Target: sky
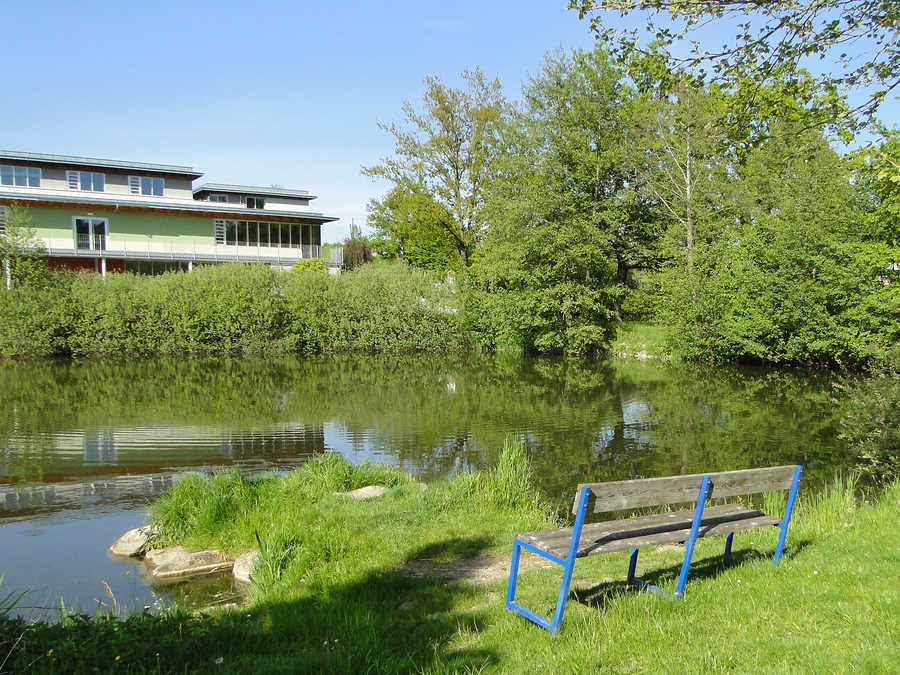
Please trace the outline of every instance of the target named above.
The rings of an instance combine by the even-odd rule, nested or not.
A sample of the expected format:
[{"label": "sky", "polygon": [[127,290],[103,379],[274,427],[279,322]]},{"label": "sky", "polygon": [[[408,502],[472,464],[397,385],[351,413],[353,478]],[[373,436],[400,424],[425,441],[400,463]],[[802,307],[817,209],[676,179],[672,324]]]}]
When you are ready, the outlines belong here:
[{"label": "sky", "polygon": [[367,201],[385,194],[389,186],[361,175],[359,169],[392,154],[393,139],[377,123],[402,120],[402,102],[420,100],[425,75],[438,75],[446,84],[459,85],[461,71],[478,66],[489,76],[499,78],[509,99],[519,98],[522,81],[539,69],[543,55],[557,47],[591,49],[594,42],[588,23],[566,8],[566,0],[499,0],[429,3],[410,0],[348,3],[194,1],[112,2],[44,0],[40,3],[0,2],[0,23],[5,29],[0,45],[4,85],[0,149],[193,166],[206,175],[199,181],[306,189],[319,196],[311,208],[341,220],[323,227],[323,241],[336,243],[348,235],[350,222],[365,225]]}]

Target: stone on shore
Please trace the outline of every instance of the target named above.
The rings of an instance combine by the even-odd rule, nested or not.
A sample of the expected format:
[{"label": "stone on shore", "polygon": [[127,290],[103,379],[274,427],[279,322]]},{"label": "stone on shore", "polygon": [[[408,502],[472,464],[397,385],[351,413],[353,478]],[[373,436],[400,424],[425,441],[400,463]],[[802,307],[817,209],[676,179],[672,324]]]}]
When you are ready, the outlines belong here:
[{"label": "stone on shore", "polygon": [[170,582],[179,581],[195,577],[207,576],[231,571],[235,561],[219,551],[211,550],[192,552],[181,546],[150,551],[145,558],[145,562],[152,567],[152,579],[157,582]]},{"label": "stone on shore", "polygon": [[150,526],[144,526],[130,530],[117,539],[109,548],[110,552],[114,555],[122,557],[140,557],[145,553],[147,544],[149,540],[154,534]]},{"label": "stone on shore", "polygon": [[369,485],[349,492],[337,493],[339,494],[349,496],[350,498],[358,500],[378,497],[384,494],[388,489],[387,487],[378,485]]},{"label": "stone on shore", "polygon": [[234,560],[233,572],[234,578],[238,581],[245,583],[251,583],[251,576],[259,558],[259,550],[251,550],[240,555]]}]

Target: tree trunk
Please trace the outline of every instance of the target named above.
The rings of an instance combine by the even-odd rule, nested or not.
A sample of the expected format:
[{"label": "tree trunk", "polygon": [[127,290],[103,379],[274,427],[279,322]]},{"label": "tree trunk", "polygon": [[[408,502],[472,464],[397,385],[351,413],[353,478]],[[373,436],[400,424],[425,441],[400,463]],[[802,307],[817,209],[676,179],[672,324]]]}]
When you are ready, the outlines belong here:
[{"label": "tree trunk", "polygon": [[692,150],[689,137],[686,143],[685,174],[685,224],[686,246],[687,266],[689,274],[693,271],[694,265],[695,239],[693,209],[693,192],[691,164],[691,154]]}]

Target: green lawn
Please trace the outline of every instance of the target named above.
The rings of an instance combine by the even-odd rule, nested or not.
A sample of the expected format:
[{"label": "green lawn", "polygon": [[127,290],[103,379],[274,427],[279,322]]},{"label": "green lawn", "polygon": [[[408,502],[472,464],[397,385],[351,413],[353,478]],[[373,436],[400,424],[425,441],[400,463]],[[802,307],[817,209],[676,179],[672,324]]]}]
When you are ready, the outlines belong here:
[{"label": "green lawn", "polygon": [[[776,529],[737,534],[731,564],[721,564],[722,539],[700,540],[684,602],[624,588],[627,553],[579,560],[565,619],[558,639],[504,608],[505,578],[482,584],[409,576],[400,566],[411,559],[436,563],[482,554],[508,560],[513,533],[549,525],[556,516],[549,504],[533,498],[522,450],[511,445],[496,471],[462,476],[422,489],[406,475],[385,467],[352,467],[330,456],[286,476],[253,483],[235,475],[183,482],[153,512],[172,538],[197,546],[215,545],[236,553],[262,539],[264,558],[251,606],[200,614],[139,615],[125,620],[69,617],[64,624],[29,626],[10,620],[0,622],[0,671],[73,672],[118,670],[125,672],[616,672],[891,672],[900,660],[900,531],[900,482],[888,488],[874,504],[856,504],[851,486],[839,485],[819,496],[801,494],[782,563],[772,566]],[[537,611],[551,613],[561,573],[557,569],[529,569],[520,573],[518,601]],[[637,573],[672,590],[681,554],[676,547],[642,551]],[[333,492],[379,481],[394,486],[384,497],[359,503]]]},{"label": "green lawn", "polygon": [[641,322],[623,322],[617,326],[617,334],[611,345],[611,352],[615,355],[626,358],[660,358],[665,359],[670,358],[670,353],[666,345],[665,327],[659,325]]}]

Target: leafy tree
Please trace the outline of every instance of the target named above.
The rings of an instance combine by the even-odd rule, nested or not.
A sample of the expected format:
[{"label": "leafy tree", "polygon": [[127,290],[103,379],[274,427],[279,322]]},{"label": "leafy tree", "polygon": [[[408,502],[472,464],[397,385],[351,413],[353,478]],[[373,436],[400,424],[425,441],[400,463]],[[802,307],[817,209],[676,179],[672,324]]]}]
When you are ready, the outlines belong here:
[{"label": "leafy tree", "polygon": [[478,307],[475,315],[483,318],[482,333],[498,343],[511,342],[527,349],[545,352],[590,353],[606,348],[633,270],[655,266],[659,227],[630,186],[634,179],[621,162],[629,122],[622,114],[633,92],[622,85],[622,74],[599,48],[591,53],[555,54],[547,57],[539,74],[524,86],[524,109],[506,129],[503,153],[486,211],[491,226],[473,269]]},{"label": "leafy tree", "polygon": [[706,231],[721,209],[722,180],[727,164],[727,131],[722,122],[725,106],[724,99],[687,80],[673,85],[670,91],[652,90],[636,98],[633,104],[633,128],[628,139],[629,152],[624,160],[633,168],[636,187],[648,201],[656,205],[670,224],[668,236],[670,256],[684,262],[688,277],[692,276],[700,238],[709,235]]},{"label": "leafy tree", "polygon": [[498,80],[488,81],[480,69],[463,72],[466,89],[447,88],[436,76],[426,77],[421,109],[417,110],[409,101],[403,104],[404,122],[379,125],[395,137],[395,155],[372,167],[364,168],[362,172],[370,176],[386,178],[403,192],[415,194],[423,189],[451,217],[435,221],[452,238],[463,268],[469,264],[470,255],[485,227],[481,214],[487,185],[491,179],[493,162],[497,154],[499,132],[507,106]]},{"label": "leafy tree", "polygon": [[5,224],[0,230],[0,258],[2,262],[6,289],[25,284],[35,284],[47,278],[47,265],[46,252],[42,241],[36,235],[33,228],[31,216],[26,207],[14,203],[7,208]]},{"label": "leafy tree", "polygon": [[659,247],[664,223],[649,207],[649,202],[636,190],[637,176],[627,160],[628,150],[633,141],[633,121],[630,109],[636,92],[624,84],[624,71],[612,61],[600,46],[591,52],[576,51],[568,58],[558,54],[546,58],[541,74],[526,85],[524,92],[526,115],[532,120],[536,142],[544,149],[540,172],[546,206],[560,224],[582,219],[590,230],[592,239],[605,255],[615,260],[615,283],[613,309],[618,319],[622,318],[621,305],[634,283],[633,272],[640,270],[656,270],[663,260]]},{"label": "leafy tree", "polygon": [[864,216],[850,172],[818,130],[793,133],[785,128],[734,168],[734,182],[744,194],[744,203],[736,201],[739,217],[723,229],[697,261],[698,272],[693,300],[671,308],[670,321],[676,349],[692,358],[733,358],[785,363],[818,362],[856,363],[883,357],[900,338],[897,286],[883,283],[886,248],[865,242]]},{"label": "leafy tree", "polygon": [[452,217],[445,207],[438,203],[421,187],[408,188],[397,186],[381,199],[371,200],[368,205],[369,214],[367,223],[374,231],[373,246],[378,255],[387,259],[402,258],[414,267],[438,271],[444,271],[458,268],[460,261],[455,242],[449,231]]},{"label": "leafy tree", "polygon": [[[856,152],[852,159],[852,165],[856,171],[856,176],[865,193],[869,209],[868,219],[869,237],[895,247],[900,247],[900,131],[881,129],[883,136],[880,143],[872,144]],[[900,261],[900,251],[897,251],[896,259]]]},{"label": "leafy tree", "polygon": [[[900,84],[900,5],[894,0],[819,0],[803,2],[744,0],[699,0],[692,2],[677,0],[569,0],[568,8],[577,9],[581,18],[591,15],[591,26],[605,43],[612,44],[617,54],[626,56],[658,50],[671,62],[693,69],[711,66],[714,77],[733,84],[752,83],[762,86],[796,80],[800,73],[798,66],[806,59],[830,60],[841,69],[822,77],[822,86],[833,94],[846,87],[863,87],[868,93],[867,99],[853,111],[870,118],[888,94]],[[620,30],[604,24],[604,15],[609,12],[634,16],[651,37],[650,47],[640,47],[640,30]],[[719,47],[700,46],[700,32],[712,25],[731,21],[736,34]],[[689,56],[676,56],[672,47],[682,44],[689,39],[692,46]],[[818,101],[824,114],[835,109],[825,101]],[[866,56],[853,55],[854,50]]]}]

